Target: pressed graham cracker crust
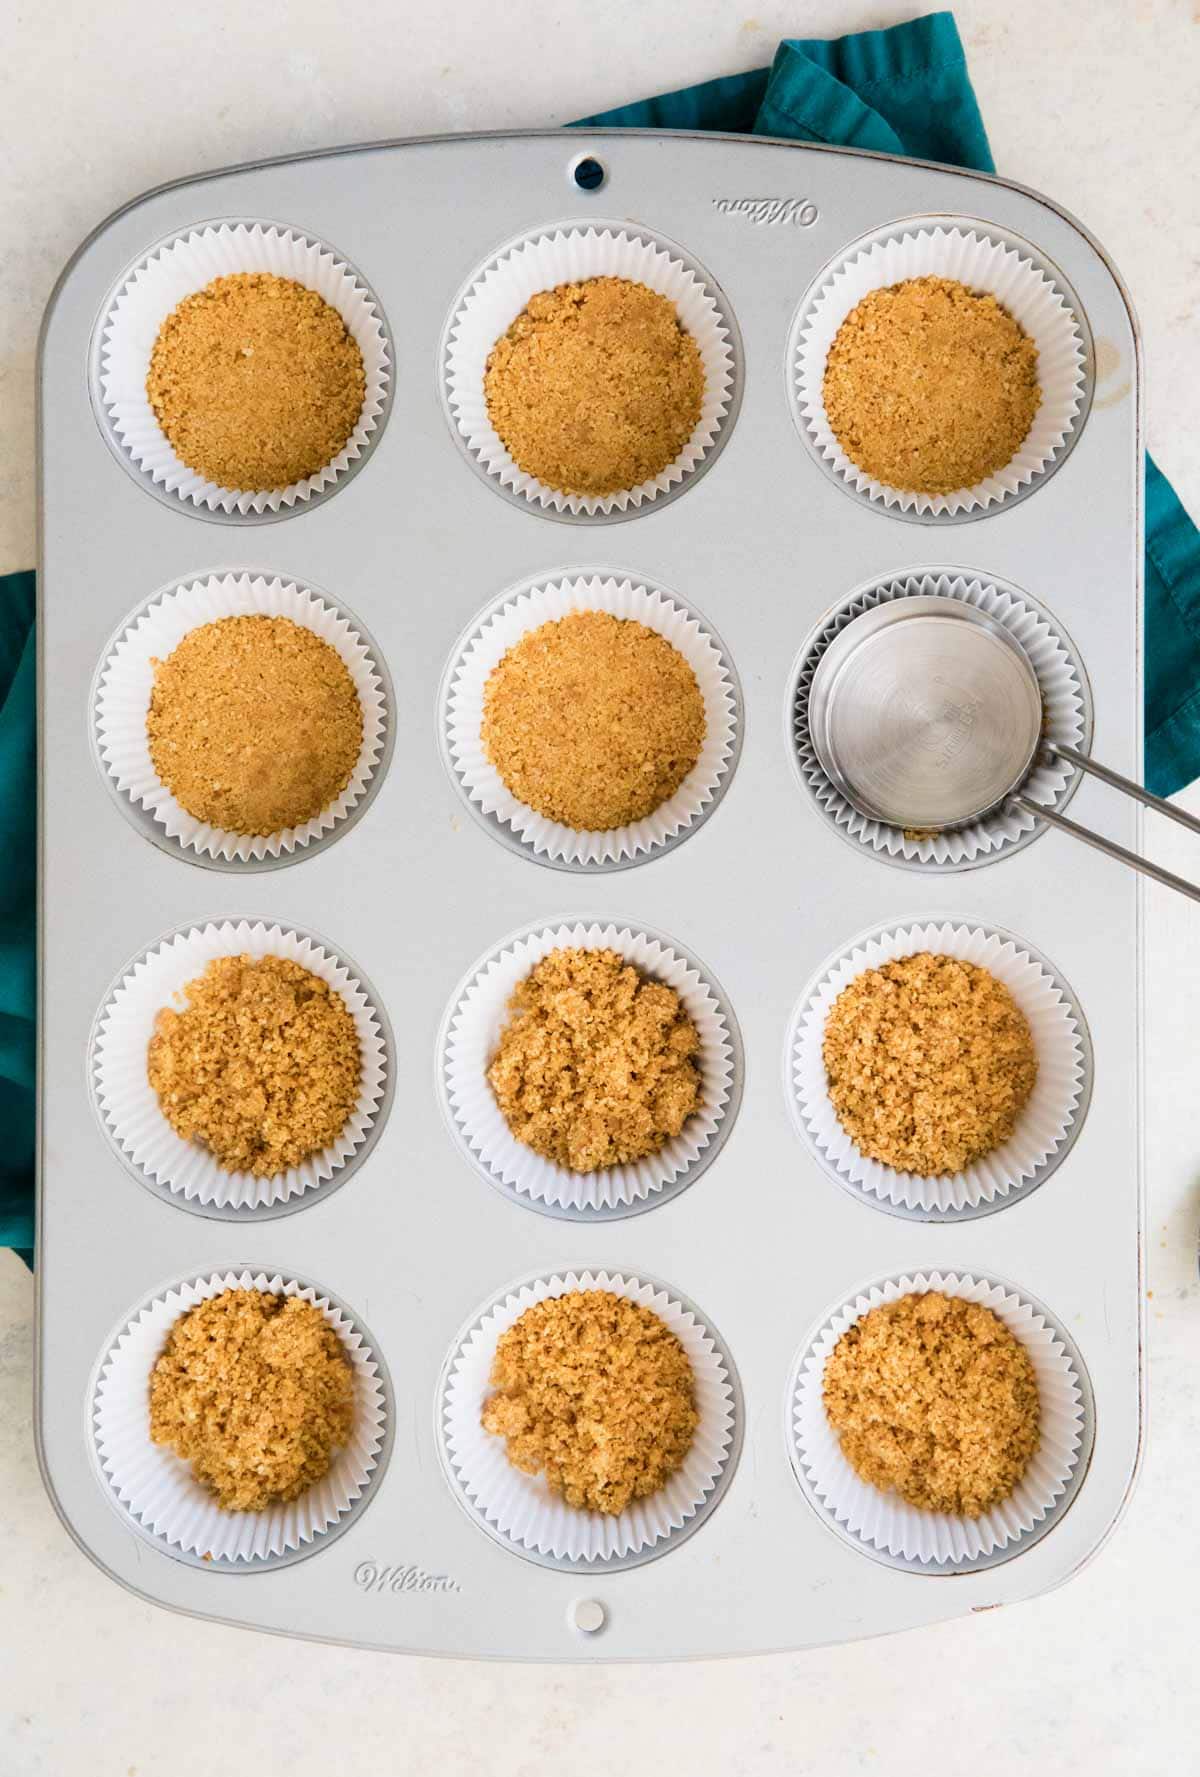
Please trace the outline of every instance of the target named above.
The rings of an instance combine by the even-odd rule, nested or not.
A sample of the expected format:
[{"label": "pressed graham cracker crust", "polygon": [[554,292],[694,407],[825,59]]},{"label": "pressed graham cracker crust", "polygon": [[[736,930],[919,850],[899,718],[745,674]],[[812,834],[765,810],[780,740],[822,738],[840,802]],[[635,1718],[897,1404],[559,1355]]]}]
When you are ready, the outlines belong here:
[{"label": "pressed graham cracker crust", "polygon": [[1040,403],[1036,345],[1010,313],[990,294],[974,291],[952,279],[927,276],[872,291],[847,315],[830,347],[823,382],[824,407],[832,431],[851,462],[879,483],[903,491],[946,494],[977,485],[1010,462],[1027,436]]},{"label": "pressed graham cracker crust", "polygon": [[872,1309],[843,1334],[826,1362],[823,1381],[824,1408],[849,1464],[862,1479],[920,1509],[977,1518],[1013,1494],[1040,1444],[1040,1405],[1034,1366],[1024,1347],[991,1308],[929,1290]]},{"label": "pressed graham cracker crust", "polygon": [[152,763],[162,782],[186,811],[199,821],[238,835],[268,835],[305,824],[334,803],[350,781],[362,749],[363,713],[353,678],[337,650],[306,627],[284,617],[247,615],[224,618],[192,629],[164,661],[153,661],[154,679],[146,726]]},{"label": "pressed graham cracker crust", "polygon": [[959,1172],[1009,1139],[1036,1083],[1038,1064],[1029,1023],[1006,987],[986,970],[949,956],[923,952],[864,971],[841,991],[827,1015],[822,1049],[829,1095],[839,1121],[863,1155],[926,1178]]},{"label": "pressed graham cracker crust", "polygon": [[669,299],[636,282],[616,277],[596,277],[536,293],[494,346],[485,367],[484,392],[491,424],[519,468],[547,486],[566,493],[600,496],[634,488],[656,476],[676,459],[700,420],[705,382],[701,353]]},{"label": "pressed graham cracker crust", "polygon": [[544,817],[580,831],[609,831],[643,819],[674,794],[698,760],[707,729],[704,702],[692,667],[668,640],[646,625],[599,611],[581,611],[546,623],[526,634],[501,658],[485,685],[481,739],[488,757],[512,795]]},{"label": "pressed graham cracker crust", "polygon": [[354,1370],[339,1339],[318,1308],[302,1298],[249,1289],[230,1289],[193,1307],[176,1320],[150,1376],[150,1437],[192,1464],[193,1473],[226,1511],[256,1511],[296,1498],[328,1472],[335,1451],[348,1441],[354,1422]]},{"label": "pressed graham cracker crust", "polygon": [[635,1161],[658,1151],[681,1130],[700,1103],[699,1035],[675,990],[646,976],[613,950],[564,947],[551,952],[518,984],[508,1004],[511,1015],[486,1074],[498,1105],[515,1138],[539,1154],[573,1171],[588,1172]]},{"label": "pressed graham cracker crust", "polygon": [[499,1339],[490,1379],[495,1390],[482,1407],[481,1422],[487,1431],[505,1438],[507,1461],[524,1473],[543,1474],[551,1491],[573,1507],[615,1515],[663,1487],[687,1457],[698,1422],[690,1363],[679,1339],[653,1311],[607,1290],[586,1290],[546,1299],[528,1309]]},{"label": "pressed graham cracker crust", "polygon": [[183,1140],[196,1140],[211,1151],[221,1169],[273,1177],[334,1143],[357,1103],[361,1082],[360,1044],[354,1021],[340,994],[325,981],[289,958],[234,955],[215,958],[183,991],[184,1009],[160,1009],[148,1050],[146,1073],[164,1114]]},{"label": "pressed graham cracker crust", "polygon": [[151,356],[145,392],[161,428],[182,462],[222,488],[267,492],[303,481],[332,463],[352,436],[365,400],[366,380],[361,350],[336,310],[317,293],[298,281],[253,271],[219,277],[181,301],[161,325]]}]

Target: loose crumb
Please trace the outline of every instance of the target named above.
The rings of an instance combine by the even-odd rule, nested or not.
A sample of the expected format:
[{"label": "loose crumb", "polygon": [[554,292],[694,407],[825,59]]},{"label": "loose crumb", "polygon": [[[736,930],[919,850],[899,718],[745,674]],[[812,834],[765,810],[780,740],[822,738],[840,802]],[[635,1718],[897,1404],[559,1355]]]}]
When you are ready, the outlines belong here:
[{"label": "loose crumb", "polygon": [[352,677],[337,650],[306,627],[284,617],[250,615],[223,618],[190,631],[164,661],[154,660],[154,682],[147,718],[147,734],[153,766],[164,784],[194,819],[239,834],[267,835],[305,824],[331,805],[348,785],[360,755],[363,732],[362,708]]},{"label": "loose crumb", "polygon": [[545,624],[522,637],[495,666],[485,688],[481,737],[486,753],[513,796],[545,817],[581,831],[607,831],[643,819],[674,794],[698,760],[706,730],[704,701],[691,666],[670,642],[643,623],[585,610]]},{"label": "loose crumb", "polygon": [[828,1015],[822,1044],[829,1094],[839,1121],[862,1153],[899,1170],[927,1177],[958,1172],[1009,1139],[1036,1083],[1038,1064],[1029,1024],[1007,988],[986,970],[952,957],[922,952],[861,972],[837,997]]},{"label": "loose crumb", "polygon": [[347,1443],[354,1419],[354,1373],[338,1336],[315,1305],[300,1298],[249,1289],[231,1289],[190,1309],[176,1320],[150,1378],[150,1433],[153,1443],[172,1447],[226,1511],[261,1511],[274,1503],[291,1501],[327,1474],[335,1451]]},{"label": "loose crumb", "polygon": [[480,1420],[487,1431],[505,1438],[507,1461],[524,1473],[544,1474],[548,1486],[570,1506],[614,1515],[663,1487],[687,1457],[699,1419],[695,1408],[691,1367],[682,1343],[654,1312],[606,1290],[586,1290],[545,1299],[527,1310],[499,1339],[490,1379],[495,1391],[485,1402]]},{"label": "loose crumb", "polygon": [[337,311],[313,290],[294,280],[259,272],[221,276],[181,301],[161,325],[152,351],[146,385],[147,398],[174,451],[187,466],[222,487],[251,491],[275,490],[300,482],[331,464],[351,437],[362,413],[366,384],[362,353]]},{"label": "loose crumb", "polygon": [[883,485],[906,491],[948,493],[975,486],[1010,462],[1027,436],[1040,403],[1036,344],[995,297],[943,277],[919,277],[868,293],[847,316],[830,347],[823,384],[825,410],[833,433],[852,463]]},{"label": "loose crumb", "polygon": [[221,1169],[272,1177],[331,1145],[338,1138],[358,1099],[361,1080],[360,1046],[354,1021],[340,994],[322,979],[288,958],[236,955],[213,958],[202,975],[184,987],[185,1010],[161,1009],[148,1050],[148,1077],[164,1114],[183,1140],[197,1140],[212,1151]]},{"label": "loose crumb", "polygon": [[550,952],[518,985],[509,1002],[510,1017],[486,1076],[514,1137],[539,1154],[574,1171],[585,1172],[628,1163],[657,1152],[680,1132],[700,1103],[699,1035],[675,990],[649,978],[611,949],[565,948]]},{"label": "loose crumb", "polygon": [[914,1293],[871,1310],[842,1335],[826,1363],[823,1382],[824,1407],[848,1462],[862,1479],[920,1509],[976,1518],[1013,1494],[1040,1444],[1040,1404],[1033,1364],[1024,1346],[989,1307],[933,1291]]},{"label": "loose crumb", "polygon": [[635,487],[656,476],[677,458],[700,420],[705,378],[699,348],[668,299],[639,283],[616,277],[597,277],[536,293],[492,350],[485,369],[484,392],[492,425],[519,468],[551,488],[575,494],[603,495]]}]

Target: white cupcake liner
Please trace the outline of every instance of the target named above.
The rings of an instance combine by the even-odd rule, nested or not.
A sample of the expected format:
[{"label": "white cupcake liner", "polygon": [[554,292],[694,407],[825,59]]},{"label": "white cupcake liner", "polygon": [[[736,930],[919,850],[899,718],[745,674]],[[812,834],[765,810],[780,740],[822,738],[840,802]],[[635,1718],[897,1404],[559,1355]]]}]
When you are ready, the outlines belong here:
[{"label": "white cupcake liner", "polygon": [[[443,720],[452,772],[469,803],[507,826],[535,855],[557,863],[594,866],[621,864],[657,851],[692,828],[715,802],[728,782],[738,739],[738,695],[730,664],[705,624],[662,589],[623,578],[593,576],[536,583],[512,595],[477,624],[447,675]],[[486,683],[503,656],[529,632],[578,611],[595,611],[638,622],[666,638],[692,667],[705,706],[706,732],[698,760],[676,792],[648,816],[634,823],[603,831],[580,831],[544,817],[512,794],[486,753],[481,740]]]},{"label": "white cupcake liner", "polygon": [[[864,935],[829,962],[805,992],[792,1017],[788,1040],[789,1099],[798,1129],[827,1173],[879,1206],[935,1219],[983,1213],[1048,1175],[1078,1131],[1085,1109],[1088,1066],[1082,1018],[1071,994],[1043,962],[1003,932],[975,922],[947,921],[881,929]],[[866,970],[921,952],[952,956],[984,969],[1006,986],[1029,1023],[1039,1065],[1035,1086],[1010,1139],[957,1174],[928,1178],[897,1170],[862,1154],[839,1121],[829,1095],[822,1048],[828,1014],[840,993]]]},{"label": "white cupcake liner", "polygon": [[[795,339],[793,390],[800,422],[818,456],[853,490],[888,509],[921,515],[953,517],[980,511],[1009,498],[1045,472],[1078,423],[1084,403],[1086,354],[1082,329],[1067,300],[1048,275],[1016,248],[967,224],[950,227],[932,224],[900,231],[856,249],[830,273],[806,307]],[[846,317],[869,292],[922,276],[941,276],[994,295],[1036,343],[1041,400],[1029,432],[1010,463],[973,487],[935,495],[895,489],[875,480],[850,461],[829,425],[822,396],[828,350]]]},{"label": "white cupcake liner", "polygon": [[[1016,1553],[1081,1478],[1085,1437],[1089,1436],[1084,1385],[1074,1354],[1040,1309],[1006,1286],[962,1273],[930,1271],[887,1280],[865,1288],[828,1317],[808,1343],[798,1363],[789,1394],[789,1427],[794,1465],[805,1489],[840,1531],[861,1548],[914,1568],[941,1572]],[[1040,1445],[1012,1496],[977,1518],[921,1510],[859,1478],[847,1460],[826,1415],[822,1396],[825,1364],[843,1333],[870,1310],[909,1294],[933,1291],[988,1306],[1023,1344],[1033,1364],[1040,1398]]]},{"label": "white cupcake liner", "polygon": [[[810,741],[807,705],[814,674],[827,647],[846,626],[865,611],[906,596],[954,599],[986,613],[1018,640],[1037,677],[1043,703],[1045,739],[1085,751],[1090,741],[1092,718],[1085,677],[1074,646],[1030,596],[1002,581],[943,570],[895,576],[860,590],[828,616],[803,646],[790,696],[790,724],[800,776],[824,817],[846,836],[893,861],[941,870],[963,869],[998,858],[1046,828],[1044,822],[1012,802],[967,825],[921,837],[858,812],[828,777]],[[1053,811],[1064,806],[1075,790],[1079,774],[1068,762],[1040,751],[1022,787],[1025,794]]]},{"label": "white cupcake liner", "polygon": [[[99,345],[99,386],[104,413],[118,443],[137,469],[166,491],[207,510],[244,515],[289,510],[331,487],[368,448],[385,409],[390,379],[390,349],[377,303],[353,270],[323,245],[290,228],[256,223],[222,223],[196,228],[156,248],[126,279],[103,322]],[[221,487],[181,462],[163,432],[147,399],[145,384],[153,348],[163,322],[182,300],[221,276],[253,272],[268,273],[298,282],[315,291],[338,312],[362,352],[366,383],[363,407],[351,437],[332,462],[303,481],[272,490],[250,491]]]},{"label": "white cupcake liner", "polygon": [[[340,612],[308,589],[290,581],[241,573],[215,576],[185,584],[156,598],[127,625],[102,667],[97,686],[95,718],[100,755],[119,790],[149,813],[180,846],[215,860],[245,863],[290,854],[333,830],[361,802],[376,772],[385,742],[388,716],[379,669],[363,639]],[[146,726],[154,679],[154,660],[164,661],[191,630],[230,617],[250,615],[287,618],[314,633],[336,650],[351,674],[362,710],[363,738],[359,758],[347,786],[334,801],[308,822],[266,835],[241,834],[208,825],[189,814],[161,781],[152,761]]]},{"label": "white cupcake liner", "polygon": [[[731,1475],[736,1448],[738,1411],[733,1365],[718,1339],[693,1310],[662,1285],[619,1273],[586,1270],[541,1277],[507,1290],[480,1312],[458,1343],[445,1372],[439,1415],[447,1470],[469,1507],[499,1539],[536,1558],[577,1565],[649,1559],[712,1504]],[[699,1423],[686,1459],[664,1488],[615,1515],[571,1507],[552,1493],[543,1476],[526,1475],[508,1463],[505,1439],[484,1430],[479,1416],[491,1390],[490,1375],[499,1338],[531,1306],[547,1298],[592,1289],[609,1291],[652,1310],[681,1341],[691,1365]]]},{"label": "white cupcake liner", "polygon": [[[130,966],[109,995],[97,1021],[90,1068],[102,1120],[117,1146],[143,1175],[193,1204],[223,1208],[262,1209],[284,1203],[332,1178],[367,1140],[378,1115],[386,1083],[387,1055],[380,1017],[363,986],[340,961],[309,936],[274,924],[226,921],[187,929],[164,939]],[[362,1074],[358,1101],[336,1142],[278,1175],[260,1178],[247,1171],[223,1171],[209,1149],[179,1136],[162,1111],[147,1077],[147,1051],[160,1009],[181,1007],[183,990],[217,957],[246,954],[256,959],[271,955],[294,961],[336,988],[353,1018],[360,1045]]]},{"label": "white cupcake liner", "polygon": [[[497,255],[476,274],[460,298],[447,330],[444,359],[446,395],[452,419],[471,457],[506,490],[550,512],[588,518],[637,511],[690,475],[712,451],[729,417],[734,392],[735,366],[730,324],[702,271],[685,263],[671,246],[644,232],[615,224],[571,225],[535,233]],[[693,434],[676,459],[659,474],[633,488],[604,496],[569,494],[549,487],[519,469],[491,424],[484,392],[484,369],[494,347],[534,294],[560,285],[608,275],[643,284],[673,302],[683,325],[695,340],[702,359],[705,383],[701,414]]]},{"label": "white cupcake liner", "polygon": [[[103,1360],[93,1402],[93,1431],[101,1471],[122,1504],[147,1532],[190,1555],[236,1564],[263,1561],[302,1549],[345,1516],[362,1497],[377,1472],[386,1429],[387,1407],[379,1366],[363,1334],[346,1313],[311,1286],[274,1274],[244,1270],[200,1277],[165,1290],[131,1318]],[[327,1475],[294,1500],[257,1512],[224,1510],[193,1474],[190,1462],[150,1440],[150,1376],[174,1323],[184,1312],[228,1289],[249,1289],[297,1296],[316,1305],[340,1338],[355,1375],[355,1421],[350,1440],[335,1456]]]},{"label": "white cupcake liner", "polygon": [[[691,1181],[716,1150],[730,1124],[736,1086],[734,1023],[721,994],[693,961],[651,933],[612,923],[575,922],[526,930],[502,942],[480,960],[454,998],[444,1026],[440,1072],[451,1129],[477,1168],[491,1181],[515,1193],[517,1200],[557,1212],[631,1212],[667,1188]],[[486,1075],[509,1017],[509,1001],[516,987],[544,957],[559,948],[612,949],[647,976],[674,988],[698,1032],[702,1103],[665,1148],[638,1161],[585,1173],[575,1172],[534,1152],[515,1137],[502,1115]]]}]

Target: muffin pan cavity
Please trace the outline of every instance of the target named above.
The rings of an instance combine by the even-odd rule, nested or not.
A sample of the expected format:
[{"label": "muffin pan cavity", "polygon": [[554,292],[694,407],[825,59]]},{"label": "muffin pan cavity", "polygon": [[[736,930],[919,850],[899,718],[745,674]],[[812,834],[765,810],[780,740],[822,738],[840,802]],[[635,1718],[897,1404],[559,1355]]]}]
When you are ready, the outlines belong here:
[{"label": "muffin pan cavity", "polygon": [[[549,517],[596,522],[633,517],[678,496],[712,465],[730,435],[740,400],[741,345],[729,303],[704,267],[677,244],[627,222],[565,222],[532,231],[503,246],[479,267],[459,293],[446,326],[441,353],[447,414],[456,437],[471,464],[504,494]],[[663,470],[627,489],[600,495],[567,492],[539,481],[516,465],[492,424],[483,390],[484,371],[493,348],[535,294],[596,278],[618,278],[648,288],[674,304],[681,324],[696,342],[705,376],[699,419],[679,454]]]},{"label": "muffin pan cavity", "polygon": [[[393,1435],[391,1392],[386,1370],[356,1316],[321,1288],[303,1280],[243,1267],[183,1281],[163,1290],[130,1315],[100,1361],[93,1393],[91,1418],[96,1461],[113,1502],[137,1532],[178,1559],[198,1564],[212,1572],[261,1572],[305,1558],[345,1530],[368,1503],[386,1465]],[[174,1324],[182,1315],[223,1292],[252,1290],[301,1299],[316,1307],[337,1337],[353,1372],[355,1421],[350,1441],[335,1453],[327,1475],[297,1499],[259,1512],[221,1510],[185,1461],[170,1448],[150,1443],[148,1377]]]},{"label": "muffin pan cavity", "polygon": [[[474,1315],[447,1358],[437,1393],[442,1459],[449,1482],[460,1502],[490,1536],[517,1555],[545,1566],[580,1572],[611,1572],[640,1565],[675,1548],[709,1519],[733,1477],[742,1443],[741,1391],[733,1361],[718,1335],[694,1306],[669,1286],[635,1276],[582,1269],[532,1279],[509,1287]],[[479,1406],[489,1393],[489,1377],[499,1337],[537,1302],[577,1291],[603,1291],[623,1297],[651,1311],[682,1344],[692,1372],[697,1423],[686,1458],[666,1486],[615,1515],[572,1508],[551,1493],[542,1478],[525,1475],[506,1462],[502,1440],[485,1432],[479,1422]]]},{"label": "muffin pan cavity", "polygon": [[[1086,418],[1093,383],[1090,338],[1078,299],[1060,274],[1031,244],[968,218],[930,217],[890,225],[855,243],[820,272],[799,306],[789,344],[789,387],[795,420],[813,456],[847,491],[890,515],[930,522],[954,522],[982,515],[1033,491],[1064,461]],[[931,494],[887,486],[852,461],[831,428],[822,388],[829,349],[845,319],[873,292],[929,276],[954,281],[974,293],[994,296],[1036,346],[1040,400],[1028,431],[1009,462],[974,485],[950,492]]]},{"label": "muffin pan cavity", "polygon": [[[170,1609],[269,1631],[423,1655],[570,1662],[713,1659],[873,1637],[1040,1595],[1080,1569],[1118,1521],[1138,1466],[1142,1424],[1141,887],[1132,871],[1086,856],[1050,815],[1139,852],[1140,811],[1090,780],[1092,740],[1109,776],[1140,777],[1141,348],[1120,281],[1092,239],[1049,200],[994,179],[850,150],[673,132],[546,131],[377,144],[217,172],[148,194],[95,231],[61,279],[45,323],[40,367],[38,1452],[56,1506],[78,1544],[116,1581]],[[987,260],[1038,339],[1055,436],[1005,484],[934,509],[856,489],[810,435],[796,375],[854,276],[902,278],[931,241],[960,281]],[[819,1341],[879,1289],[932,1279],[982,1292],[1062,1364],[1045,1372],[1044,1462],[992,1528],[900,1525],[896,1498],[844,1492],[812,1414]],[[374,1467],[332,1516],[298,1495],[283,1536],[179,1496],[165,1447],[147,1441],[147,1385],[177,1307],[229,1278],[309,1292],[360,1337],[379,1379],[359,1421]],[[145,370],[163,315],[224,272],[263,264],[337,300],[379,378],[367,432],[327,477],[261,497],[189,481],[146,421]],[[894,779],[938,789],[994,723],[945,683],[969,633],[1032,662],[1011,740],[1035,765],[1002,805],[938,834],[875,822],[853,810],[807,741],[813,677],[874,637],[921,628],[945,647],[934,665],[893,670]],[[360,692],[367,740],[344,797],[301,829],[246,838],[198,822],[301,820],[354,751],[344,677],[307,639],[229,630],[273,690],[270,720],[255,722],[213,636],[176,661],[147,735],[153,668],[207,621],[288,615],[330,641]],[[889,1055],[910,1055],[904,1017],[954,1013],[896,1091],[870,1090],[875,981],[843,1003],[826,1078],[820,1033],[829,993],[882,957],[936,951],[972,962],[896,969],[901,1016],[879,1017]],[[335,1009],[288,970],[216,970],[186,1026],[154,1020],[215,956],[292,957],[344,993],[365,1062],[355,1104],[348,1028]],[[608,489],[630,463],[648,479],[616,493],[566,494],[517,470],[488,419],[487,360],[537,292],[613,276],[627,283],[540,303],[494,361],[493,407],[522,459],[565,486]],[[589,1448],[556,1391],[585,1355],[584,1397],[612,1468]],[[909,524],[971,521],[971,551],[912,551]],[[494,1354],[525,1305],[594,1286],[626,1299],[545,1309]],[[1014,333],[987,303],[968,309],[988,365]],[[609,1387],[622,1362],[663,1404],[653,1420]],[[559,357],[548,411],[524,347],[551,339]],[[935,1501],[997,1500],[1001,1461]],[[247,462],[311,460],[312,427]],[[1029,412],[1031,353],[1016,341],[1013,414]],[[325,347],[343,425],[348,363],[341,335]],[[1089,410],[1093,337],[1116,393]],[[346,1431],[336,1372],[313,1424]],[[635,342],[589,380],[589,340]],[[191,716],[238,706],[210,751]],[[581,547],[582,527],[621,523],[621,549]],[[155,383],[164,420],[186,446],[196,431]],[[694,1395],[676,1349],[628,1298],[679,1330]],[[986,461],[981,427],[947,461]],[[272,1017],[288,1052],[251,1047]],[[173,807],[152,758],[199,813]]]},{"label": "muffin pan cavity", "polygon": [[[727,651],[708,623],[671,592],[614,573],[543,580],[504,593],[483,612],[456,646],[443,680],[440,702],[444,753],[448,771],[474,816],[499,840],[544,864],[567,871],[601,873],[640,864],[683,842],[714,812],[729,786],[741,746],[741,689]],[[704,704],[705,732],[699,757],[674,794],[641,819],[601,831],[580,831],[542,815],[518,799],[504,782],[480,740],[484,699],[489,677],[508,650],[535,629],[579,612],[598,612],[651,629],[670,643],[692,669]]]},{"label": "muffin pan cavity", "polygon": [[[889,1566],[932,1575],[966,1574],[1011,1560],[1051,1530],[1070,1507],[1086,1475],[1095,1433],[1094,1408],[1086,1370],[1072,1339],[1050,1311],[1010,1285],[966,1273],[930,1269],[866,1284],[826,1317],[810,1335],[795,1364],[787,1396],[788,1441],[796,1480],[808,1500],[829,1527],[860,1551]],[[990,1308],[1025,1349],[1032,1362],[1040,1401],[1039,1443],[1020,1482],[1009,1498],[977,1517],[917,1509],[880,1492],[856,1474],[839,1447],[821,1404],[823,1368],[841,1336],[871,1309],[931,1290]]]},{"label": "muffin pan cavity", "polygon": [[[93,349],[93,396],[98,419],[120,462],[149,489],[208,517],[252,521],[285,516],[329,495],[365,462],[386,421],[393,380],[392,351],[379,302],[358,272],[321,240],[290,227],[259,222],[211,222],[163,240],[122,275],[98,324]],[[160,426],[147,394],[147,375],[158,331],[177,305],[218,278],[256,273],[291,280],[317,293],[340,317],[361,351],[365,381],[362,409],[347,442],[317,471],[288,485],[262,491],[221,486],[181,460]]]},{"label": "muffin pan cavity", "polygon": [[[311,589],[280,578],[244,573],[212,575],[156,594],[124,622],[98,668],[92,703],[97,761],[122,810],[140,832],[167,851],[212,868],[241,872],[289,864],[339,838],[367,809],[382,783],[391,754],[394,732],[390,679],[378,648],[356,620]],[[229,832],[191,816],[157,774],[148,744],[147,717],[157,664],[197,628],[233,617],[283,618],[306,629],[334,648],[348,671],[359,700],[363,728],[361,749],[348,782],[334,801],[305,823],[267,834]]]},{"label": "muffin pan cavity", "polygon": [[[961,827],[938,831],[900,828],[867,815],[854,806],[823,765],[811,732],[811,695],[815,673],[830,646],[857,617],[902,599],[959,601],[1005,630],[1020,646],[1035,672],[1042,699],[1045,738],[1085,751],[1091,746],[1093,715],[1089,683],[1077,650],[1054,616],[1022,589],[996,578],[952,570],[930,570],[884,578],[859,589],[823,618],[802,646],[789,681],[786,720],[798,778],[820,815],[840,836],[889,863],[927,873],[950,873],[985,865],[1021,849],[1047,830],[1046,823],[1024,808],[1009,804]],[[1022,790],[1055,812],[1064,809],[1078,786],[1080,772],[1062,759],[1043,754],[1034,760]],[[955,688],[913,686],[914,707],[928,708],[940,698],[947,708],[955,704]]]}]

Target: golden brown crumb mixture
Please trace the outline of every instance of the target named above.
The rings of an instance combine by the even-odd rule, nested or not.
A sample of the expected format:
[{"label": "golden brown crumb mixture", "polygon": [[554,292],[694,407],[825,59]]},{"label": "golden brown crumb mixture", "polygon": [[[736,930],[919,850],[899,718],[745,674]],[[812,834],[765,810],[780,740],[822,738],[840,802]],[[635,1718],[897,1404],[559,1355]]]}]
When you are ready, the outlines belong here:
[{"label": "golden brown crumb mixture", "polygon": [[824,1407],[847,1460],[861,1478],[884,1492],[894,1492],[916,1508],[977,1518],[1013,1493],[1039,1446],[1040,1403],[1033,1365],[1023,1345],[988,1307],[932,1291],[911,1294],[871,1310],[843,1334],[826,1363],[823,1381]]},{"label": "golden brown crumb mixture", "polygon": [[643,819],[675,793],[698,759],[706,730],[704,702],[691,666],[670,642],[643,623],[585,610],[545,624],[522,637],[495,666],[485,686],[482,739],[487,755],[512,794],[543,816],[578,830],[602,831]]},{"label": "golden brown crumb mixture", "polygon": [[829,1094],[839,1121],[862,1153],[899,1170],[927,1177],[956,1173],[1009,1140],[1037,1080],[1038,1063],[1029,1024],[1007,988],[986,970],[952,957],[924,952],[865,970],[841,991],[828,1014],[822,1045]]},{"label": "golden brown crumb mixture", "polygon": [[281,616],[229,616],[190,631],[164,661],[154,660],[154,682],[147,717],[147,734],[153,766],[164,784],[193,818],[234,833],[264,835],[304,824],[332,804],[347,786],[359,758],[363,733],[362,708],[353,680],[337,649],[305,627]]},{"label": "golden brown crumb mixture", "polygon": [[248,1289],[231,1289],[192,1308],[176,1320],[150,1379],[150,1436],[154,1443],[172,1447],[226,1511],[261,1511],[274,1503],[292,1500],[328,1473],[334,1452],[349,1440],[354,1418],[354,1372],[337,1335],[316,1306],[300,1298]]},{"label": "golden brown crumb mixture", "polygon": [[211,1150],[222,1169],[273,1177],[334,1143],[357,1103],[361,1080],[360,1046],[354,1021],[340,994],[326,982],[289,958],[234,955],[212,959],[202,975],[185,986],[186,1008],[159,1010],[148,1050],[148,1078],[165,1116],[184,1140],[196,1140]]},{"label": "golden brown crumb mixture", "polygon": [[544,1473],[549,1488],[573,1507],[614,1514],[663,1487],[686,1458],[699,1419],[694,1403],[691,1366],[681,1342],[655,1313],[610,1291],[587,1289],[544,1300],[529,1308],[499,1339],[491,1375],[495,1392],[486,1400],[481,1417],[485,1430],[505,1438],[508,1462],[527,1474]]},{"label": "golden brown crumb mixture", "polygon": [[484,392],[492,425],[519,468],[551,488],[575,494],[602,495],[633,488],[658,475],[678,456],[700,419],[705,379],[699,349],[670,300],[639,283],[616,277],[597,277],[536,293],[492,350],[485,369]]},{"label": "golden brown crumb mixture", "polygon": [[145,391],[153,411],[176,454],[190,468],[222,487],[251,491],[285,488],[318,472],[334,460],[353,434],[363,406],[366,382],[361,350],[336,310],[315,291],[294,280],[255,271],[219,277],[181,302],[162,323],[151,356]]},{"label": "golden brown crumb mixture", "polygon": [[838,443],[856,466],[887,487],[930,494],[947,493],[976,485],[1011,462],[1028,433],[1041,400],[1035,343],[995,297],[946,278],[926,276],[872,291],[846,316],[829,350],[823,385],[825,411]]},{"label": "golden brown crumb mixture", "polygon": [[486,1075],[513,1136],[542,1156],[574,1171],[585,1172],[632,1162],[657,1152],[678,1134],[700,1103],[699,1036],[676,991],[647,977],[612,950],[565,947],[551,952],[519,983],[509,1002],[510,1017]]}]

